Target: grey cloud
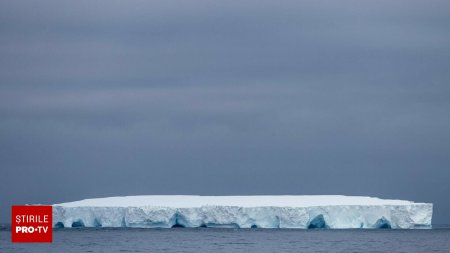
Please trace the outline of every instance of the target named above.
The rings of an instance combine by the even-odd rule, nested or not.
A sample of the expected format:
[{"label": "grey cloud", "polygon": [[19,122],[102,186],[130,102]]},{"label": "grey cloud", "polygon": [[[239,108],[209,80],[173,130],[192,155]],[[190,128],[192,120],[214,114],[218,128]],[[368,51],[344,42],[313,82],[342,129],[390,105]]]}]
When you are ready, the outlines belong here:
[{"label": "grey cloud", "polygon": [[0,179],[1,221],[9,221],[9,205],[24,203],[52,203],[99,196],[139,194],[334,194],[367,195],[435,202],[435,223],[447,223],[449,182],[450,104],[450,64],[449,3],[445,1],[380,1],[372,2],[260,1],[228,2],[206,1],[126,1],[90,2],[41,1],[32,3],[3,0],[0,5]]}]

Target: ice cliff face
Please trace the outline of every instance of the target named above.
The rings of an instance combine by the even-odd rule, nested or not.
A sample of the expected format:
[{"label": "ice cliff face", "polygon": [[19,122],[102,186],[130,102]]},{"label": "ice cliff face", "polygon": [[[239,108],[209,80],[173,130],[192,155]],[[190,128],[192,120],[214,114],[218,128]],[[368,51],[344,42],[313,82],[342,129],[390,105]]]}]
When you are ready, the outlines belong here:
[{"label": "ice cliff face", "polygon": [[334,196],[174,196],[137,196],[91,199],[53,205],[53,227],[128,227],[151,228],[191,227],[268,228],[431,228],[432,204],[398,200],[384,200],[376,198],[364,197]]}]

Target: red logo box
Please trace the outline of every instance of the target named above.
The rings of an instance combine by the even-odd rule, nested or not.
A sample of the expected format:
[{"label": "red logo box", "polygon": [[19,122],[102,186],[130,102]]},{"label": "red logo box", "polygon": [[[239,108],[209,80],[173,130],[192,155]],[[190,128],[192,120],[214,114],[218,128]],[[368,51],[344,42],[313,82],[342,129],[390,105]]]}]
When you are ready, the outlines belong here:
[{"label": "red logo box", "polygon": [[12,226],[11,230],[12,236],[12,242],[52,242],[52,206],[12,206]]}]

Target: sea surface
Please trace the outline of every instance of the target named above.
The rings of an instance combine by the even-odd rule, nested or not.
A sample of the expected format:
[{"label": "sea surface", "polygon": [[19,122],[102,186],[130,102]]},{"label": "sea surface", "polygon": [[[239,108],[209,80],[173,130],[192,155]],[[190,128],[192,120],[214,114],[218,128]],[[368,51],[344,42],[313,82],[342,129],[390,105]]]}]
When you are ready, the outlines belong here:
[{"label": "sea surface", "polygon": [[54,229],[53,234],[53,243],[11,243],[11,231],[9,227],[2,227],[0,231],[0,252],[90,252],[243,252],[247,253],[252,252],[406,252],[450,252],[450,227],[445,227],[420,230],[359,229],[327,230],[271,229],[230,229],[196,228],[148,229],[112,228],[76,228]]}]

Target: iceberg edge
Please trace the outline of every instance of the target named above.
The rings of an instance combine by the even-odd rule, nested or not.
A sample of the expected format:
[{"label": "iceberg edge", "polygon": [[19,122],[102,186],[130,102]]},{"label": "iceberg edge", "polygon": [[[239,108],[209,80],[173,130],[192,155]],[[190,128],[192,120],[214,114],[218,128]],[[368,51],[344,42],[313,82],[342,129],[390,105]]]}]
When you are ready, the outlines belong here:
[{"label": "iceberg edge", "polygon": [[170,195],[166,196],[138,196],[92,199],[53,205],[53,227],[124,227],[147,228],[198,227],[235,228],[298,228],[302,229],[315,228],[343,229],[358,228],[383,228],[402,229],[431,228],[433,204],[429,203],[415,203],[410,201],[396,200],[385,200],[367,197],[337,196],[183,196]]}]

